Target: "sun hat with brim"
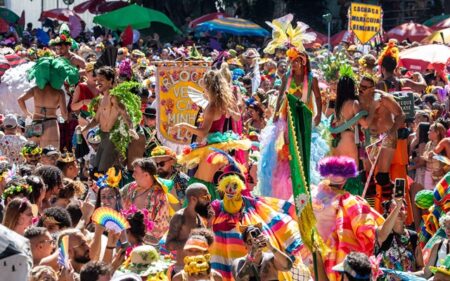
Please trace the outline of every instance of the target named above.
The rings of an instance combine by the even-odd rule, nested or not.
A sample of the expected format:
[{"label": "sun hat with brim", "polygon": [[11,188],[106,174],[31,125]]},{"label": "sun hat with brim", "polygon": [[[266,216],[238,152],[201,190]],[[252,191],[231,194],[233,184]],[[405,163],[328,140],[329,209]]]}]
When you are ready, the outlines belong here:
[{"label": "sun hat with brim", "polygon": [[194,236],[195,237],[192,237],[187,240],[183,249],[186,250],[195,249],[203,251],[207,251],[209,248],[207,241],[203,240],[205,239],[198,238]]},{"label": "sun hat with brim", "polygon": [[371,274],[363,275],[358,274],[355,270],[351,268],[351,267],[346,259],[344,259],[344,261],[332,267],[332,270],[336,272],[346,273],[358,280],[368,280],[371,278]]},{"label": "sun hat with brim", "polygon": [[450,276],[450,255],[447,255],[447,256],[444,260],[439,267],[430,266],[430,271],[434,274],[438,273],[439,272],[444,274],[448,276]]},{"label": "sun hat with brim", "polygon": [[158,275],[167,271],[169,267],[173,264],[172,260],[161,257],[158,252],[153,246],[149,245],[143,245],[135,248],[132,251],[129,258],[119,270],[120,272],[127,273],[134,273],[142,277]]},{"label": "sun hat with brim", "polygon": [[169,148],[164,146],[156,146],[151,152],[151,158],[155,159],[160,158],[169,157],[175,159],[176,159],[176,153]]}]

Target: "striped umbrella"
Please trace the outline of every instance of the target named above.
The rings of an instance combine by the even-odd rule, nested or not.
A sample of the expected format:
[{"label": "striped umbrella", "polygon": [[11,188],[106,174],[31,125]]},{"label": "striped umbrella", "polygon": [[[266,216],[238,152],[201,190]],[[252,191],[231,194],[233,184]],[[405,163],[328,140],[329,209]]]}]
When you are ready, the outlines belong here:
[{"label": "striped umbrella", "polygon": [[18,55],[14,54],[5,54],[7,55],[0,54],[0,78],[5,72],[5,71],[11,68],[26,62],[26,60],[22,58]]},{"label": "striped umbrella", "polygon": [[239,36],[256,36],[265,37],[271,34],[266,30],[260,26],[250,21],[243,19],[229,17],[231,18],[224,18],[216,19],[199,24],[195,29],[196,32],[220,32],[227,33]]},{"label": "striped umbrella", "polygon": [[224,13],[216,12],[217,13],[212,13],[204,15],[191,21],[188,25],[189,28],[194,28],[198,25],[204,22],[213,20],[215,19],[228,17],[229,16]]}]

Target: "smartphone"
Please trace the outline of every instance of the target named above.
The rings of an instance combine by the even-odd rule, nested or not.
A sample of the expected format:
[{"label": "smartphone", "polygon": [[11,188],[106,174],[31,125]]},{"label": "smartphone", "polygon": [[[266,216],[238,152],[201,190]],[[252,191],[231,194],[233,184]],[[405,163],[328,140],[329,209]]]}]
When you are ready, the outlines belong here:
[{"label": "smartphone", "polygon": [[257,228],[256,228],[252,230],[248,233],[250,234],[252,238],[257,238],[261,233],[261,231]]},{"label": "smartphone", "polygon": [[397,198],[402,198],[404,197],[405,187],[405,179],[401,178],[396,178],[395,180],[395,184],[394,197]]}]

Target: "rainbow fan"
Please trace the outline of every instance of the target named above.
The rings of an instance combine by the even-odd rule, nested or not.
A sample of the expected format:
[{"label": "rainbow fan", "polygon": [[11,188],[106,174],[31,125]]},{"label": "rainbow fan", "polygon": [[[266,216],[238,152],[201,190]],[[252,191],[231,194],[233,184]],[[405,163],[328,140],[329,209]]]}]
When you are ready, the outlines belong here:
[{"label": "rainbow fan", "polygon": [[110,208],[106,207],[101,207],[94,212],[92,216],[92,221],[97,224],[104,226],[106,229],[115,231],[117,233],[122,231],[122,230],[130,228],[130,226],[126,218],[120,213]]},{"label": "rainbow fan", "polygon": [[57,259],[58,264],[62,266],[63,267],[68,268],[69,258],[68,250],[69,248],[69,235],[66,235],[61,238],[61,239],[58,246],[59,251],[58,260]]}]

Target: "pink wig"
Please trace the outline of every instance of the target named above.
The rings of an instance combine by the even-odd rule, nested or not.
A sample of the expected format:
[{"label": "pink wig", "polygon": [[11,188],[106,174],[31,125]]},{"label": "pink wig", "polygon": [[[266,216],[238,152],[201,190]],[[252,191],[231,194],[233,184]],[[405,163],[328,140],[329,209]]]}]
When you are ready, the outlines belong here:
[{"label": "pink wig", "polygon": [[328,177],[332,176],[339,177],[349,178],[357,176],[357,167],[354,159],[346,156],[332,156],[324,158],[318,162],[318,168],[320,173],[322,177]]}]

